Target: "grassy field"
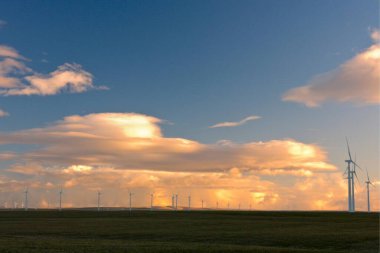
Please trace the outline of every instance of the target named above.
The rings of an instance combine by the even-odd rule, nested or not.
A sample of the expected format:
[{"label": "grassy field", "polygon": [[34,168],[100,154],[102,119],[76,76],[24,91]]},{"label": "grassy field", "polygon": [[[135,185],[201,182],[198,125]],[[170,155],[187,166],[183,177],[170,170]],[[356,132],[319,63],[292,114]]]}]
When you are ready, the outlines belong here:
[{"label": "grassy field", "polygon": [[263,252],[267,253],[278,252],[356,252],[379,252],[379,214],[331,212],[250,212],[206,211],[179,212],[171,211],[137,211],[132,213],[120,211],[97,212],[93,211],[70,211],[66,210],[61,212],[55,211],[0,211],[0,252],[171,252]]}]

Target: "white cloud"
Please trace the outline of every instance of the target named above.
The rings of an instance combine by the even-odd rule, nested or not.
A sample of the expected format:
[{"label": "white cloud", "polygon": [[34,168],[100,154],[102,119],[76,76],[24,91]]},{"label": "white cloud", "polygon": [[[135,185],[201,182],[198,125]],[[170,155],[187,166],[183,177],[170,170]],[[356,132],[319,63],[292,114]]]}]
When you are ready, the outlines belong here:
[{"label": "white cloud", "polygon": [[25,79],[30,85],[25,85],[1,91],[0,90],[0,94],[7,95],[52,95],[57,94],[63,91],[66,91],[74,93],[78,93],[83,92],[94,87],[92,83],[92,75],[88,72],[83,70],[81,66],[77,64],[69,64],[67,63],[57,68],[57,70],[47,75],[35,74],[27,76],[26,75]]},{"label": "white cloud", "polygon": [[23,61],[28,60],[18,53],[14,48],[4,45],[0,45],[0,66],[0,95],[6,96],[19,95],[54,95],[62,92],[79,93],[92,89],[108,89],[104,86],[97,87],[93,85],[93,78],[92,74],[86,71],[78,64],[72,64],[66,63],[60,66],[54,71],[46,75],[35,72],[26,66]]},{"label": "white cloud", "polygon": [[209,127],[210,128],[228,127],[234,127],[242,125],[250,121],[256,120],[262,118],[259,116],[252,115],[245,118],[240,121],[236,122],[226,122],[218,123]]},{"label": "white cloud", "polygon": [[[327,101],[350,102],[361,105],[376,104],[380,104],[380,44],[375,44],[357,55],[340,66],[336,69],[332,71],[315,76],[308,82],[304,85],[287,91],[283,96],[283,100],[302,103],[309,107],[316,107]],[[380,35],[379,30],[372,31],[372,37],[375,42],[378,42]]]}]

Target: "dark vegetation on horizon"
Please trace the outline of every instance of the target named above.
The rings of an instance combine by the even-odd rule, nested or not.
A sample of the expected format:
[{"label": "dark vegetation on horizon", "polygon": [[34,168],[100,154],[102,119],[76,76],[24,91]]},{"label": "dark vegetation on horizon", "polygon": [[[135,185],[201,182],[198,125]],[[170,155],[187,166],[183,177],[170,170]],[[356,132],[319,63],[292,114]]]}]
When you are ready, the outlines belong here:
[{"label": "dark vegetation on horizon", "polygon": [[128,211],[99,212],[93,211],[70,211],[66,210],[61,212],[57,211],[0,211],[0,252],[53,252],[133,252],[158,252],[167,253],[195,252],[199,253],[214,252],[258,252],[267,253],[302,252],[306,253],[349,252],[379,252],[379,213],[311,212],[290,212],[204,211],[182,212],[170,211],[135,211],[130,215]]}]

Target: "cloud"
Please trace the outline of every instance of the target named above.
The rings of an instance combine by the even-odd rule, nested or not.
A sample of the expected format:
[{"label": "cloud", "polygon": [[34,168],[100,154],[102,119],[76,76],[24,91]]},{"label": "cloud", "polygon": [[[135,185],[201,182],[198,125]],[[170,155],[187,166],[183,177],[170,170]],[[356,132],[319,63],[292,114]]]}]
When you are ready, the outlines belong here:
[{"label": "cloud", "polygon": [[262,118],[259,116],[252,115],[245,118],[240,121],[236,122],[226,122],[218,123],[209,127],[210,128],[228,127],[234,127],[242,125],[250,121],[256,120]]},{"label": "cloud", "polygon": [[36,74],[27,76],[26,75],[25,79],[30,85],[26,85],[1,91],[0,90],[0,94],[8,95],[54,95],[59,93],[65,90],[72,93],[80,93],[85,91],[94,87],[92,83],[92,75],[88,72],[83,70],[81,66],[77,64],[69,64],[67,63],[59,67],[56,70],[47,75]]},{"label": "cloud", "polygon": [[219,142],[215,144],[203,144],[192,140],[181,138],[170,138],[163,136],[159,125],[160,119],[150,116],[132,113],[101,113],[81,116],[77,115],[67,117],[62,120],[44,128],[38,128],[6,133],[0,133],[0,144],[31,144],[41,147],[22,154],[22,159],[29,162],[34,162],[43,160],[45,164],[68,166],[75,164],[90,166],[109,166],[121,169],[134,169],[164,171],[171,171],[212,172],[224,171],[234,167],[240,168],[246,171],[262,171],[283,174],[298,174],[293,171],[300,171],[304,174],[323,171],[334,171],[335,167],[327,162],[325,152],[317,146],[312,144],[305,144],[292,140],[275,140],[264,142],[251,142],[243,144],[236,144],[232,142]]},{"label": "cloud", "polygon": [[17,50],[11,47],[4,45],[0,45],[0,57],[4,57],[17,59],[21,59],[25,60],[26,58],[20,55]]},{"label": "cloud", "polygon": [[314,77],[304,85],[290,90],[285,93],[282,98],[285,101],[290,101],[304,104],[309,107],[316,107],[327,101],[348,102],[355,103],[361,105],[380,104],[380,45],[378,44],[380,37],[380,31],[374,30],[371,35],[372,38],[376,43],[332,71],[318,75]]},{"label": "cloud", "polygon": [[3,117],[4,117],[9,115],[10,114],[5,111],[1,109],[0,110],[0,118]]},{"label": "cloud", "polygon": [[[14,165],[8,169],[8,173],[25,175],[28,179],[20,180],[0,176],[0,188],[5,196],[3,201],[20,200],[17,196],[28,185],[31,196],[31,206],[47,207],[47,203],[51,202],[50,207],[58,206],[56,202],[59,190],[63,186],[63,207],[96,206],[96,195],[99,189],[102,193],[102,206],[128,206],[126,195],[130,190],[134,194],[133,207],[148,207],[150,203],[150,193],[154,193],[154,206],[170,206],[172,194],[178,194],[179,198],[178,207],[187,207],[187,197],[191,194],[193,207],[200,207],[202,199],[206,208],[215,208],[217,201],[219,208],[227,208],[228,203],[231,209],[237,209],[240,203],[242,209],[248,209],[250,205],[256,210],[346,210],[346,183],[340,173],[319,174],[314,177],[297,177],[293,183],[289,185],[273,182],[252,173],[247,174],[236,168],[221,172],[205,173],[152,171],[148,170],[122,170],[109,167],[96,167],[77,165],[66,167],[46,167],[36,164]],[[365,210],[365,188],[358,188],[356,192],[357,207],[361,210]],[[378,192],[374,192],[371,196],[372,206],[375,210],[379,210]]]},{"label": "cloud", "polygon": [[54,95],[62,92],[77,93],[81,93],[93,89],[108,89],[104,86],[93,86],[93,78],[92,74],[84,70],[81,65],[66,63],[60,66],[54,71],[48,74],[44,74],[38,73],[27,67],[23,62],[27,59],[18,53],[18,51],[11,47],[3,45],[0,45],[0,73],[0,95],[6,96],[19,95],[40,95],[44,96],[49,95]]},{"label": "cloud", "polygon": [[[20,202],[19,193],[28,185],[31,195],[31,206],[56,206],[55,200],[61,186],[64,186],[64,207],[75,206],[96,205],[96,191],[102,190],[102,204],[108,206],[128,206],[125,196],[130,189],[135,195],[134,206],[149,206],[149,194],[155,192],[155,205],[165,206],[170,204],[171,195],[176,192],[179,196],[179,206],[187,206],[187,196],[191,193],[193,206],[200,206],[200,202],[203,198],[206,207],[215,207],[217,201],[220,207],[225,208],[229,202],[231,207],[236,209],[240,202],[243,209],[247,209],[251,203],[254,209],[321,209],[346,209],[346,184],[341,172],[337,171],[336,167],[328,162],[325,150],[314,144],[307,144],[289,139],[238,144],[230,141],[222,141],[215,144],[205,144],[189,139],[164,137],[159,124],[164,122],[156,117],[133,113],[100,113],[84,115],[72,115],[45,127],[0,133],[0,147],[4,150],[8,144],[30,146],[22,152],[1,152],[0,159],[9,164],[0,171],[0,189],[5,195],[4,201],[11,203],[16,200]],[[373,203],[377,209],[379,203]]]}]

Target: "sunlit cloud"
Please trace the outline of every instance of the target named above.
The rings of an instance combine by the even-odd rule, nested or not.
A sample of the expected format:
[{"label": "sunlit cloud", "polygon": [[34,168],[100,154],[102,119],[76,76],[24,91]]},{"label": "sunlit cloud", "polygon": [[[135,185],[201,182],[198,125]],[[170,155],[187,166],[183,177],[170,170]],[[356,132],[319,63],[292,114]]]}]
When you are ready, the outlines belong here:
[{"label": "sunlit cloud", "polygon": [[309,107],[316,107],[327,101],[349,102],[361,105],[380,104],[380,47],[379,42],[380,34],[379,30],[373,30],[371,36],[374,41],[376,43],[332,71],[315,76],[303,86],[292,89],[286,92],[283,96],[283,101],[290,101],[304,104]]},{"label": "sunlit cloud", "polygon": [[22,158],[26,161],[37,161],[42,160],[47,164],[59,164],[64,165],[79,164],[93,166],[111,166],[124,169],[146,169],[162,171],[206,171],[210,172],[223,171],[235,167],[250,171],[270,170],[285,173],[299,170],[308,171],[334,171],[335,167],[327,162],[325,152],[316,145],[301,143],[291,139],[262,142],[251,142],[243,144],[238,144],[231,142],[219,142],[215,144],[203,144],[196,141],[182,138],[169,138],[162,135],[159,124],[161,120],[150,116],[131,113],[101,113],[82,116],[76,115],[67,117],[62,120],[44,128],[39,128],[0,134],[0,144],[29,144],[38,145],[40,148],[22,154]]},{"label": "sunlit cloud", "polygon": [[[64,207],[96,206],[96,191],[102,191],[102,206],[128,206],[128,192],[133,192],[133,207],[148,207],[150,203],[150,194],[154,193],[154,206],[170,206],[172,194],[179,194],[179,207],[187,208],[189,195],[192,199],[192,207],[199,208],[203,199],[205,208],[226,208],[237,209],[240,204],[242,209],[273,210],[346,210],[346,182],[341,173],[337,172],[326,174],[319,174],[314,177],[296,177],[291,185],[276,183],[252,173],[247,174],[237,168],[222,172],[203,173],[154,171],[148,170],[123,170],[107,167],[94,167],[79,165],[75,165],[67,167],[46,167],[30,164],[13,166],[7,171],[12,175],[18,173],[27,177],[22,180],[0,177],[0,188],[6,195],[6,201],[22,201],[22,192],[27,185],[32,200],[31,205],[41,207],[46,207],[47,202],[54,203],[49,206],[57,206],[58,194],[62,187],[64,193],[63,202]],[[364,188],[358,188],[356,193],[358,210],[364,210],[366,197]],[[375,210],[379,209],[378,193],[374,191],[371,196],[372,205]]]},{"label": "sunlit cloud", "polygon": [[3,45],[0,45],[0,95],[6,96],[19,95],[40,95],[44,96],[49,95],[54,95],[62,92],[77,93],[81,93],[91,89],[108,89],[104,86],[94,86],[92,74],[84,70],[80,64],[72,64],[66,63],[60,66],[54,71],[48,74],[43,74],[35,72],[25,65],[26,58],[20,55],[18,51],[11,47]]},{"label": "sunlit cloud", "polygon": [[250,121],[256,120],[261,118],[260,116],[252,115],[253,116],[249,116],[239,121],[235,122],[224,122],[218,123],[209,127],[210,128],[230,127],[233,127],[240,126]]},{"label": "sunlit cloud", "polygon": [[[290,139],[261,142],[251,142],[240,144],[229,141],[224,141],[213,144],[204,144],[190,139],[165,137],[160,128],[161,120],[155,117],[133,113],[101,113],[95,114],[69,116],[45,127],[0,133],[0,144],[31,145],[25,152],[1,152],[0,159],[9,163],[0,172],[0,189],[7,204],[16,201],[21,205],[23,188],[29,187],[30,191],[31,205],[42,207],[56,206],[59,189],[64,188],[64,207],[95,205],[97,190],[102,191],[103,206],[128,206],[127,194],[131,190],[134,194],[133,206],[149,206],[150,193],[154,193],[156,206],[170,206],[172,194],[178,194],[180,207],[186,207],[188,195],[192,196],[193,207],[200,207],[202,199],[206,208],[215,208],[218,202],[219,208],[238,208],[240,203],[242,210],[247,208],[280,210],[285,209],[342,210],[346,208],[346,183],[342,174],[335,166],[329,163],[325,151],[315,144],[306,144]],[[358,190],[358,203],[362,200]],[[374,208],[379,206],[374,201]]]}]

